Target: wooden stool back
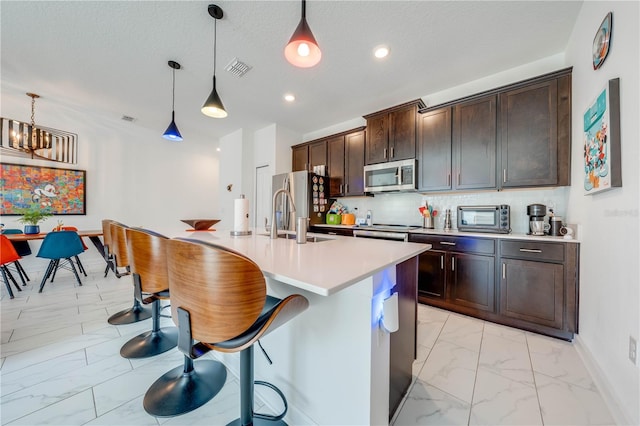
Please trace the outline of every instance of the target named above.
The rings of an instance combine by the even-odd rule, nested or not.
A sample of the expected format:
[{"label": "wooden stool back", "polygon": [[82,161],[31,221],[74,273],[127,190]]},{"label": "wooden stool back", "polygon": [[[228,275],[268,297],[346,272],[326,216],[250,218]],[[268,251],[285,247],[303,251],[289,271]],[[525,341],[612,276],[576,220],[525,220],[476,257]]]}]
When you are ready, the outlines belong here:
[{"label": "wooden stool back", "polygon": [[141,290],[146,293],[156,293],[170,289],[169,288],[167,265],[166,243],[168,238],[154,232],[138,228],[126,228],[126,240],[128,251],[128,256],[131,272],[140,276]]}]

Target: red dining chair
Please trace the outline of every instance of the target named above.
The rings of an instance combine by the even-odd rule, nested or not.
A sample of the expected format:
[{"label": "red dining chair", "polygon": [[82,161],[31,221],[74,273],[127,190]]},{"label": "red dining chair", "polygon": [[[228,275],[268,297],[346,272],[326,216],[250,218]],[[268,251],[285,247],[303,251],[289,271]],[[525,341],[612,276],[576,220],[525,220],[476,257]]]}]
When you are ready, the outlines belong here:
[{"label": "red dining chair", "polygon": [[9,264],[13,264],[21,258],[16,251],[10,240],[4,235],[0,235],[0,268],[6,288],[12,300],[14,297],[9,281],[11,281],[17,289],[18,291],[22,291],[20,287],[12,275],[8,267]]},{"label": "red dining chair", "polygon": [[[15,249],[18,254],[21,258],[32,254],[32,252],[28,241],[11,241],[11,243]],[[30,280],[26,272],[18,260],[17,259],[14,263],[19,276],[20,276],[23,286],[26,285],[26,281],[30,281]],[[2,229],[1,234],[9,235],[12,234],[21,234],[24,232],[19,229]]]}]

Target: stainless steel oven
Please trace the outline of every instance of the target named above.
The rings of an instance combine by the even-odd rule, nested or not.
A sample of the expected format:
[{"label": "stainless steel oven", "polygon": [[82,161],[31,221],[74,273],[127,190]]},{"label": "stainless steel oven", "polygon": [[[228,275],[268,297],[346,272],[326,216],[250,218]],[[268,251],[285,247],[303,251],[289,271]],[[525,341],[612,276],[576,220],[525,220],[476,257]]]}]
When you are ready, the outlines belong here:
[{"label": "stainless steel oven", "polygon": [[353,233],[354,237],[361,238],[368,238],[401,241],[408,242],[409,231],[420,228],[416,226],[394,225],[373,225],[365,227],[354,229]]}]

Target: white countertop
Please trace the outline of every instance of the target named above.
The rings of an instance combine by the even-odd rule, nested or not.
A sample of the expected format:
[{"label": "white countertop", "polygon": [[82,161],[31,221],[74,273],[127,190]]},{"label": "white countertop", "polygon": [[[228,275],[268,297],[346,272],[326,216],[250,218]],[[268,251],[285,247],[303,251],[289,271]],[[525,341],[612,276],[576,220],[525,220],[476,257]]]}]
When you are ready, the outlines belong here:
[{"label": "white countertop", "polygon": [[248,236],[232,237],[228,230],[186,232],[173,236],[207,241],[236,251],[252,259],[261,269],[266,277],[324,296],[329,296],[386,268],[411,258],[429,249],[430,245],[424,244],[346,237],[308,233],[328,240],[297,245],[296,240],[280,238],[272,240],[260,230]]},{"label": "white countertop", "polygon": [[[579,239],[571,238],[570,239],[560,236],[551,236],[547,235],[541,236],[537,236],[521,233],[513,233],[505,234],[493,233],[475,232],[459,231],[456,229],[449,231],[445,231],[442,229],[432,229],[419,228],[408,231],[400,231],[403,232],[407,232],[411,234],[440,235],[462,236],[486,238],[501,239],[511,239],[537,241],[554,242],[579,243]],[[312,226],[324,228],[331,228],[355,230],[358,229],[368,229],[367,227],[352,225],[339,225],[317,224]]]}]

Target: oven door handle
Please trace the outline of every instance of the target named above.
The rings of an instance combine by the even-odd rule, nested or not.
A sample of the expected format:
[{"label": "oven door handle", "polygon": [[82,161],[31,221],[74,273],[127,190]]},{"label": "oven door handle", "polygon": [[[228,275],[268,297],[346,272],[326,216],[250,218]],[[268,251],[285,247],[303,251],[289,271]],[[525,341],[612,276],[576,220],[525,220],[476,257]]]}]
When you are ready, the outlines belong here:
[{"label": "oven door handle", "polygon": [[373,238],[391,240],[408,241],[408,233],[392,232],[381,231],[367,230],[354,230],[353,233],[354,237],[367,238]]}]

